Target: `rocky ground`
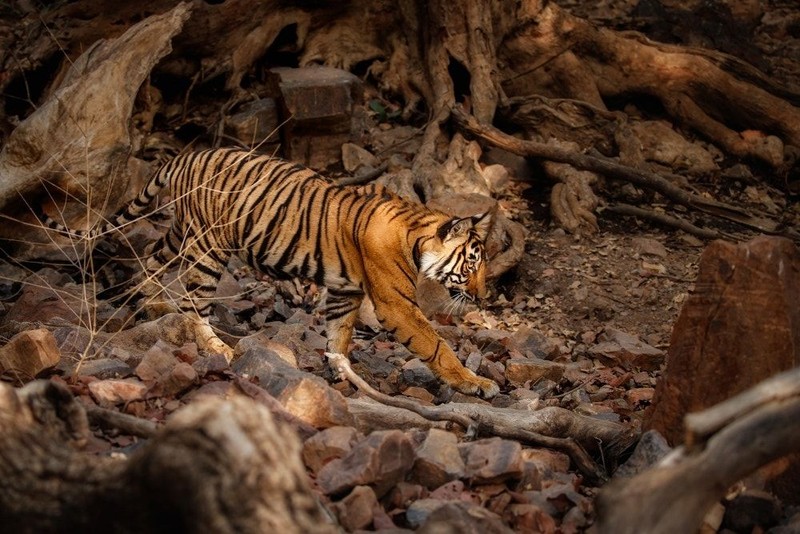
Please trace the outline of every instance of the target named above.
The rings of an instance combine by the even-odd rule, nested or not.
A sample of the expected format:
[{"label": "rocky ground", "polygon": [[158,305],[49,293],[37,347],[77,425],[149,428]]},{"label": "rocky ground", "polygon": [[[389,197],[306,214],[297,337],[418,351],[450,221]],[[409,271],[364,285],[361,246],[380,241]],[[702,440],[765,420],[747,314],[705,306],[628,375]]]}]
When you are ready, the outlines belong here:
[{"label": "rocky ground", "polygon": [[[156,321],[136,320],[134,306],[108,300],[102,290],[127,280],[136,269],[136,261],[107,263],[97,255],[92,259],[49,265],[0,263],[0,356],[5,380],[18,385],[38,376],[64,382],[83,404],[117,410],[159,423],[199,397],[244,394],[258,400],[265,391],[280,402],[290,422],[304,438],[303,459],[321,501],[346,531],[414,529],[444,521],[461,525],[467,532],[579,532],[592,526],[597,483],[587,479],[565,452],[484,434],[471,441],[443,423],[377,430],[381,424],[368,421],[354,386],[333,377],[324,360],[324,321],[318,307],[325,293],[311,283],[273,281],[234,261],[220,284],[214,322],[240,357],[230,365],[220,356],[205,354],[189,337],[179,334],[184,318],[171,315]],[[493,407],[534,411],[551,405],[637,430],[650,406],[678,312],[692,290],[704,242],[680,231],[667,231],[629,219],[601,214],[599,232],[590,236],[573,236],[550,226],[545,179],[521,160],[508,165],[512,180],[496,195],[504,214],[527,229],[525,253],[519,265],[496,281],[490,301],[453,316],[433,311],[432,322],[468,367],[501,383],[501,394],[490,402]],[[378,391],[432,405],[445,402],[486,403],[442,388],[427,368],[381,331],[373,329],[367,313],[355,339],[354,369]],[[718,157],[719,172],[693,184],[705,193],[786,216],[795,223],[799,214],[790,176],[784,184],[759,181],[761,171]],[[788,60],[797,38],[775,53],[779,36],[796,31],[798,16],[791,6],[773,1],[757,28],[755,45],[785,82],[797,82],[797,64]],[[127,453],[142,439],[114,429],[95,428],[87,449],[98,454]],[[588,3],[563,1],[589,17],[625,27],[637,2],[606,2],[590,9]],[[371,148],[394,145],[376,138],[407,135],[407,127],[387,121],[384,110],[368,103],[364,107],[375,136]],[[164,228],[166,215],[139,223],[125,232],[132,251],[138,251]],[[758,524],[763,529],[793,516],[789,507]],[[728,522],[731,531],[746,531],[744,526]],[[600,448],[594,458],[603,465]]]}]

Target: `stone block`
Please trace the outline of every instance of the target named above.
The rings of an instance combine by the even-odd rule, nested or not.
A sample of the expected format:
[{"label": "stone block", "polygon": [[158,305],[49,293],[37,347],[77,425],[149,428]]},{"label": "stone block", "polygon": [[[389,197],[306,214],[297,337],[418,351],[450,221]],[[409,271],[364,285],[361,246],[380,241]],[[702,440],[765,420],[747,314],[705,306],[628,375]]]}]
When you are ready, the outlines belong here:
[{"label": "stone block", "polygon": [[465,476],[477,484],[496,483],[512,478],[521,476],[522,470],[522,446],[517,442],[500,438],[489,438],[457,445],[465,465]]},{"label": "stone block", "polygon": [[10,339],[0,350],[0,371],[16,377],[26,381],[33,379],[42,371],[56,366],[60,362],[61,354],[54,336],[49,330],[43,328],[21,332]]},{"label": "stone block", "polygon": [[460,478],[464,475],[465,465],[459,453],[457,437],[452,433],[438,429],[430,429],[421,445],[416,449],[416,457],[412,471],[412,479],[430,489],[434,489],[452,480]]},{"label": "stone block", "polygon": [[238,112],[226,118],[224,129],[226,134],[238,140],[241,144],[251,147],[257,147],[260,152],[269,154],[277,147],[280,138],[278,130],[280,123],[278,109],[275,99],[271,98],[263,98],[244,104]]}]

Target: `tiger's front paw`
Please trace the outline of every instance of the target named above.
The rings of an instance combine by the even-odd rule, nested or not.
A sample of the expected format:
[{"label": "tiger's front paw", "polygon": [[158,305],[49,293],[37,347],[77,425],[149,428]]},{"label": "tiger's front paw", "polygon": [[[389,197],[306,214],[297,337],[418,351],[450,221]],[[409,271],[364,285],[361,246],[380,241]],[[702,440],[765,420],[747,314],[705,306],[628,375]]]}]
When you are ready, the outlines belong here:
[{"label": "tiger's front paw", "polygon": [[470,376],[464,377],[460,380],[450,383],[451,387],[462,393],[470,395],[476,395],[485,399],[491,398],[499,393],[499,387],[497,383],[492,380],[478,376],[470,371]]}]

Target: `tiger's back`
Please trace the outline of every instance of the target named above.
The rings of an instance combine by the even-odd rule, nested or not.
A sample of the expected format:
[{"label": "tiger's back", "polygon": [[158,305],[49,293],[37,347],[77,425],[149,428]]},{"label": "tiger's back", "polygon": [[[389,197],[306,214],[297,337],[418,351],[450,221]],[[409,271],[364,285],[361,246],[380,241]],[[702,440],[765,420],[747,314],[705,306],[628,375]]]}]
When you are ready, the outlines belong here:
[{"label": "tiger's back", "polygon": [[[184,274],[184,284],[194,297],[181,303],[181,309],[205,316],[210,311],[215,288],[230,256],[236,254],[251,266],[270,275],[309,278],[327,287],[326,315],[329,353],[347,354],[360,304],[367,294],[373,301],[379,321],[402,343],[430,365],[435,374],[460,391],[491,397],[499,391],[496,384],[465,369],[445,341],[435,332],[414,301],[418,272],[442,282],[452,291],[481,296],[485,293],[483,243],[489,219],[453,218],[379,190],[365,193],[356,188],[336,186],[310,169],[283,160],[234,149],[216,149],[181,155],[163,166],[133,205],[145,205],[161,187],[170,182],[176,212],[170,231],[156,243],[146,265],[147,279],[153,279],[178,257],[189,267]],[[152,298],[161,288],[152,283],[143,288],[143,294]]]}]

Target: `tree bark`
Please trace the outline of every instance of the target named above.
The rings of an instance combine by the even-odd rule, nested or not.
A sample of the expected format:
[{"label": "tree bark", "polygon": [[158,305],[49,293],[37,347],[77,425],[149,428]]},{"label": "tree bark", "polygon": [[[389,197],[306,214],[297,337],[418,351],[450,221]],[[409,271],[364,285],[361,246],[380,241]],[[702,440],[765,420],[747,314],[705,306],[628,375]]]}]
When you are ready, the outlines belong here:
[{"label": "tree bark", "polygon": [[743,393],[708,410],[687,416],[686,423],[693,440],[691,448],[678,448],[659,465],[632,478],[614,480],[601,491],[597,499],[598,532],[619,534],[645,532],[659,533],[692,532],[697,530],[710,507],[723,496],[730,486],[755,470],[773,460],[800,451],[800,427],[796,424],[800,416],[800,369],[795,369],[774,377]]},{"label": "tree bark", "polygon": [[125,459],[98,456],[80,451],[90,432],[84,410],[65,387],[55,382],[35,381],[18,390],[0,383],[0,514],[0,523],[10,532],[62,533],[87,531],[132,532],[336,532],[312,495],[300,456],[300,439],[286,426],[275,422],[267,409],[243,397],[199,401],[177,412],[164,428]]}]

